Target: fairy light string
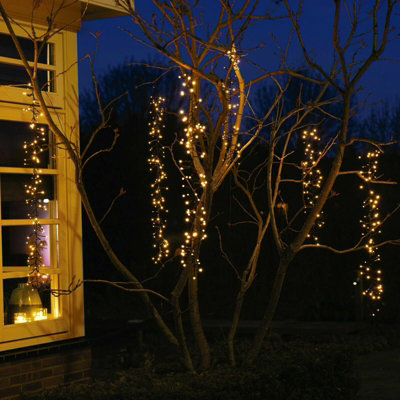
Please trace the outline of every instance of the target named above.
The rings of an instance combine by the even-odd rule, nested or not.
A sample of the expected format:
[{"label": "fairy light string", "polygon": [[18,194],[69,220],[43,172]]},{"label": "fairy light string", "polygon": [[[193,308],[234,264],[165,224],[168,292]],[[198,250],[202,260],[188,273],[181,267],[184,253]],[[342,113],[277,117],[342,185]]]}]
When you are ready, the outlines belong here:
[{"label": "fairy light string", "polygon": [[[240,150],[241,145],[238,139],[239,137],[239,126],[237,117],[237,110],[239,107],[239,103],[235,96],[237,89],[234,84],[235,78],[239,74],[240,76],[239,62],[240,64],[240,58],[237,52],[235,44],[233,44],[231,50],[227,50],[227,57],[229,58],[230,64],[229,68],[231,71],[228,81],[228,87],[225,87],[225,91],[227,98],[229,112],[227,115],[227,120],[226,125],[228,129],[229,134],[226,139],[228,140],[226,144],[229,146],[229,150],[228,159],[233,155],[239,157],[240,157]],[[232,142],[234,144],[232,147]]]},{"label": "fairy light string", "polygon": [[[304,130],[302,133],[302,139],[304,147],[304,159],[302,162],[302,190],[304,205],[305,206],[304,213],[308,213],[315,205],[318,199],[323,179],[322,173],[317,164],[318,159],[321,154],[317,149],[318,143],[322,140],[318,135],[317,129],[313,129],[311,130]],[[318,234],[317,232],[324,226],[323,211],[318,214],[314,225],[307,236],[311,240],[317,245],[320,245]]]},{"label": "fairy light string", "polygon": [[[362,294],[366,297],[374,304],[370,313],[372,317],[376,316],[376,313],[380,311],[380,305],[383,293],[382,272],[380,267],[381,257],[376,244],[376,238],[381,232],[380,228],[381,224],[380,218],[379,205],[381,198],[380,194],[375,191],[373,185],[373,181],[377,179],[379,162],[380,150],[375,150],[366,152],[365,161],[360,171],[365,181],[359,188],[366,193],[363,203],[364,216],[360,221],[362,233],[362,237],[365,238],[365,247],[366,253],[364,261],[359,266],[358,275],[362,285]],[[359,155],[359,159],[364,158]]]},{"label": "fairy light string", "polygon": [[166,204],[165,192],[169,190],[166,184],[167,176],[164,163],[165,159],[165,152],[162,143],[163,137],[162,133],[165,111],[164,105],[165,99],[161,97],[156,98],[152,97],[150,102],[151,106],[150,114],[151,120],[149,123],[149,156],[148,160],[150,172],[154,174],[154,178],[150,186],[151,190],[152,214],[151,220],[153,231],[153,246],[156,250],[156,254],[152,258],[153,262],[157,264],[161,263],[163,259],[168,257],[170,252],[169,246],[169,242],[165,237],[165,232],[167,221],[168,210]]},{"label": "fairy light string", "polygon": [[185,111],[183,107],[179,110],[179,117],[184,127],[183,130],[184,134],[179,143],[185,149],[186,158],[178,160],[178,167],[181,174],[182,197],[185,209],[184,214],[185,229],[183,241],[181,245],[179,253],[181,266],[185,269],[189,264],[194,266],[192,279],[196,279],[198,274],[203,272],[197,253],[197,249],[198,243],[206,238],[206,210],[201,200],[203,191],[208,184],[203,166],[206,156],[206,144],[204,140],[206,132],[206,126],[200,123],[198,116],[199,112],[199,107],[202,100],[199,96],[198,81],[194,79],[188,74],[182,74],[179,78],[181,82],[180,96],[188,98],[189,111]]},{"label": "fairy light string", "polygon": [[[181,174],[182,184],[182,196],[185,207],[185,215],[184,220],[186,227],[184,234],[184,239],[180,249],[181,263],[182,267],[194,266],[192,279],[197,279],[198,273],[204,272],[197,254],[202,241],[207,238],[206,228],[207,224],[207,199],[206,190],[209,183],[206,173],[208,142],[206,127],[201,121],[200,112],[202,105],[202,99],[200,93],[199,81],[196,77],[183,72],[179,78],[181,82],[180,96],[188,99],[186,103],[187,111],[183,106],[179,111],[179,116],[183,126],[184,135],[179,142],[185,151],[186,157],[178,160],[178,166]],[[220,137],[221,143],[219,150],[221,158],[224,162],[240,155],[239,128],[233,119],[237,114],[238,103],[234,100],[236,89],[233,84],[234,80],[233,75],[225,82],[221,81],[220,84],[228,107]],[[225,53],[230,63],[229,70],[234,71],[238,70],[239,58],[234,45]]]},{"label": "fairy light string", "polygon": [[25,155],[23,166],[34,169],[30,178],[30,182],[24,185],[26,197],[25,201],[29,208],[28,217],[32,222],[32,232],[27,238],[27,243],[28,253],[27,264],[29,268],[28,281],[34,288],[41,288],[48,285],[50,281],[50,275],[41,273],[41,269],[45,266],[42,252],[47,246],[46,237],[44,229],[40,222],[40,211],[47,211],[47,206],[42,200],[45,194],[43,187],[43,181],[41,176],[40,159],[41,155],[48,147],[46,139],[46,129],[42,126],[38,125],[38,119],[41,115],[40,107],[38,102],[34,95],[33,88],[29,85],[30,92],[23,92],[26,96],[31,97],[31,105],[23,110],[31,113],[32,117],[29,126],[32,132],[32,137],[31,141],[25,141],[23,146]]}]

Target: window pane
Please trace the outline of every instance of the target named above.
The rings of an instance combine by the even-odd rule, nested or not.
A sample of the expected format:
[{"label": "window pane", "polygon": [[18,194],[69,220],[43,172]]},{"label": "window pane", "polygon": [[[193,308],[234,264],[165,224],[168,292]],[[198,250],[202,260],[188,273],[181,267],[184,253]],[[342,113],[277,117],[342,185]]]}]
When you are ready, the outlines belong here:
[{"label": "window pane", "polygon": [[[20,122],[0,120],[0,166],[9,167],[26,167],[25,162],[25,152],[23,147],[25,142],[29,142],[32,140],[34,133],[32,129],[30,129],[29,124],[25,122]],[[47,149],[41,153],[40,158],[41,162],[37,166],[41,168],[55,168],[54,157],[53,158],[54,150],[52,137],[46,125],[40,125],[40,127],[44,127],[46,132],[44,145],[47,145]]]},{"label": "window pane", "polygon": [[[15,65],[0,63],[0,85],[17,85],[21,87],[28,87],[28,84],[30,81],[29,77],[24,67]],[[54,72],[45,70],[38,70],[38,80],[42,91],[48,91],[53,92],[55,91],[54,84]]]},{"label": "window pane", "polygon": [[[36,210],[30,205],[25,203],[27,196],[25,190],[25,185],[30,184],[32,179],[32,175],[0,174],[0,188],[1,210],[1,219],[24,219],[29,218],[29,215],[35,215]],[[54,205],[54,176],[45,175],[41,175],[42,183],[39,188],[46,193],[38,195],[38,217],[42,219],[47,218],[55,218],[56,216],[50,214],[50,210]]]},{"label": "window pane", "polygon": [[[49,317],[52,312],[52,297],[49,289],[37,290],[34,289],[27,284],[27,278],[12,278],[3,280],[4,312],[4,323],[7,324],[30,322],[46,319]],[[57,279],[56,275],[51,277]]]},{"label": "window pane", "polygon": [[[16,59],[20,59],[19,55],[11,38],[8,34],[0,33],[0,56]],[[43,48],[42,52],[39,56],[39,63],[54,65],[53,52],[53,44],[46,44]],[[19,37],[19,42],[26,57],[28,61],[33,61],[34,55],[34,48],[33,43],[30,39],[24,38]]]},{"label": "window pane", "polygon": [[[3,265],[5,267],[23,267],[27,266],[28,251],[27,246],[27,238],[33,231],[33,225],[29,225],[25,226],[2,226],[2,235]],[[44,261],[45,266],[51,266],[51,254],[50,250],[51,246],[51,235],[56,227],[48,225],[42,225],[44,232],[44,239],[47,243],[46,247],[42,249],[43,263]]]}]

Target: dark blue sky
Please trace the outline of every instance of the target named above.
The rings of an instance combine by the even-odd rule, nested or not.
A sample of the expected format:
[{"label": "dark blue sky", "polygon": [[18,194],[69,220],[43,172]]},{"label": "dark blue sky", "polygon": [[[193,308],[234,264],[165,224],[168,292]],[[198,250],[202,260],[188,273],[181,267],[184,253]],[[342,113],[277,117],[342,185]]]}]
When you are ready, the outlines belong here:
[{"label": "dark blue sky", "polygon": [[[83,23],[82,28],[78,35],[79,56],[81,57],[89,52],[93,52],[95,47],[95,40],[90,33],[102,31],[99,42],[99,50],[97,58],[96,69],[98,74],[104,73],[110,67],[127,61],[134,57],[136,61],[146,60],[156,53],[149,48],[137,42],[119,28],[122,27],[138,33],[138,29],[134,26],[130,17],[122,17],[110,19]],[[309,48],[313,50],[317,60],[326,67],[330,65],[332,57],[332,33],[331,28],[333,16],[333,1],[322,0],[307,0],[302,19],[302,27],[304,40]],[[261,41],[265,43],[263,47],[248,54],[249,58],[270,69],[276,68],[279,63],[274,43],[271,38],[270,32],[274,33],[277,41],[281,46],[285,47],[290,31],[291,26],[289,22],[280,20],[268,23],[269,32],[266,32],[264,27],[258,26],[252,27],[246,44],[249,48],[255,46]],[[400,84],[399,72],[400,68],[399,62],[391,62],[379,61],[369,71],[361,83],[366,89],[363,94],[372,93],[371,100],[392,100],[399,94]],[[91,84],[90,71],[86,61],[80,63],[79,76],[81,88],[90,88]],[[400,59],[400,37],[388,44],[385,59]],[[297,66],[302,64],[302,58],[296,40],[293,39],[290,52],[289,62]],[[136,6],[138,11],[149,15],[152,6],[150,0],[136,0]],[[245,77],[252,78],[257,75],[251,68],[247,68],[243,70]],[[394,24],[400,26],[399,9],[394,19]],[[210,5],[214,2],[219,3],[219,0],[205,0]],[[208,10],[213,8],[204,9],[206,17]],[[367,49],[369,45],[366,39]]]}]

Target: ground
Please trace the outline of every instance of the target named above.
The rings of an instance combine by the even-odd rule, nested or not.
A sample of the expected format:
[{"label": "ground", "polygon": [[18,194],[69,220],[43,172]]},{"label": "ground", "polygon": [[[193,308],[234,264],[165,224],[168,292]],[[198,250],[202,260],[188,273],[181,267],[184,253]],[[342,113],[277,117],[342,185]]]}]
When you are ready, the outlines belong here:
[{"label": "ground", "polygon": [[358,357],[355,365],[360,384],[360,390],[356,400],[400,400],[400,349],[394,349],[362,355]]}]

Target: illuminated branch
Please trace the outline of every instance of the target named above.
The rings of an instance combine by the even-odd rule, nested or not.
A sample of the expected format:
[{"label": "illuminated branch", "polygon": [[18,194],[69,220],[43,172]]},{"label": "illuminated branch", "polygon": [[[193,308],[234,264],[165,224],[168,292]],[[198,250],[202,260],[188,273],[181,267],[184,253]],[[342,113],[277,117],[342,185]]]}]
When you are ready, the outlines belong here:
[{"label": "illuminated branch", "polygon": [[86,283],[102,283],[107,284],[127,292],[145,293],[153,295],[160,298],[169,304],[169,299],[154,290],[142,288],[142,289],[127,287],[135,283],[131,282],[117,282],[105,280],[95,279],[89,279],[79,280],[75,283],[75,277],[73,277],[67,289],[49,289],[50,292],[53,296],[58,297],[65,295],[70,295],[79,288]]},{"label": "illuminated branch", "polygon": [[[337,249],[331,246],[326,245],[322,244],[317,245],[315,244],[306,244],[301,247],[300,251],[307,249],[316,248],[321,249],[325,249],[337,254],[344,254],[365,250],[365,246],[361,246],[353,247],[345,249]],[[391,239],[393,240],[388,240],[384,241],[374,244],[374,247],[379,248],[386,245],[390,244],[395,245],[400,245],[400,239]]]},{"label": "illuminated branch", "polygon": [[397,185],[398,183],[399,182],[392,181],[388,180],[390,181],[376,179],[372,179],[368,178],[360,171],[355,170],[355,171],[350,170],[348,171],[339,171],[341,172],[337,175],[356,175],[365,182],[368,182],[374,184],[380,184],[393,185]]},{"label": "illuminated branch", "polygon": [[382,146],[387,146],[395,144],[399,141],[395,140],[394,140],[386,142],[378,142],[370,139],[364,138],[351,138],[347,143],[346,145],[349,146],[355,143],[366,143],[374,146],[381,152],[383,152]]}]

